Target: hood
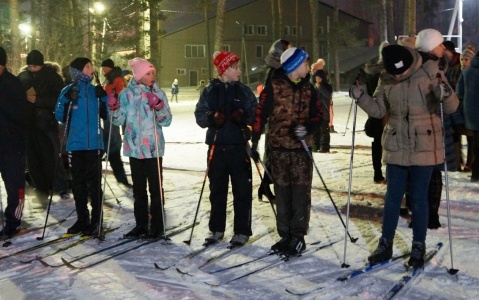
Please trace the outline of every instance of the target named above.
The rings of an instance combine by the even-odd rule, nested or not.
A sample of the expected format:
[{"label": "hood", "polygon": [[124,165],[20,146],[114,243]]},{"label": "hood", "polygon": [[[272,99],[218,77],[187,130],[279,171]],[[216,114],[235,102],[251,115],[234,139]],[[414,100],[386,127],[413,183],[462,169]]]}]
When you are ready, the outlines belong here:
[{"label": "hood", "polygon": [[365,64],[364,70],[366,74],[373,75],[381,73],[381,72],[384,68],[384,67],[383,63],[377,63],[373,64]]}]

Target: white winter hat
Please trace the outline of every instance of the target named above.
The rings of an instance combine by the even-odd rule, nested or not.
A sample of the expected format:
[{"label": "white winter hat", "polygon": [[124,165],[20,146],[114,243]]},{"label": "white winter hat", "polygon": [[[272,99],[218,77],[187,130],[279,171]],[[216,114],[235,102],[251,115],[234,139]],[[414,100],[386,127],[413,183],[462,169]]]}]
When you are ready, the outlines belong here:
[{"label": "white winter hat", "polygon": [[417,34],[416,42],[415,43],[415,47],[420,51],[425,52],[429,52],[431,51],[438,46],[443,43],[444,39],[441,33],[438,31],[434,29],[424,29]]}]

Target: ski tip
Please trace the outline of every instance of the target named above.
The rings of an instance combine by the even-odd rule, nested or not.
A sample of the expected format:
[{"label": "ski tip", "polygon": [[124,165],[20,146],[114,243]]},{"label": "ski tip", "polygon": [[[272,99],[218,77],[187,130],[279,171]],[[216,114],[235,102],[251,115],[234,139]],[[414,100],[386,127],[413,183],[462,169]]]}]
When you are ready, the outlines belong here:
[{"label": "ski tip", "polygon": [[50,267],[50,265],[45,262],[42,258],[38,258],[37,260],[45,267]]},{"label": "ski tip", "polygon": [[220,286],[220,282],[210,282],[204,281],[204,283],[208,285],[213,287],[217,287]]},{"label": "ski tip", "polygon": [[64,264],[64,265],[73,270],[78,269],[78,268],[74,266],[69,262],[62,257],[61,259]]},{"label": "ski tip", "polygon": [[156,263],[154,263],[155,269],[162,270],[166,270],[171,266],[162,267],[160,266]]}]

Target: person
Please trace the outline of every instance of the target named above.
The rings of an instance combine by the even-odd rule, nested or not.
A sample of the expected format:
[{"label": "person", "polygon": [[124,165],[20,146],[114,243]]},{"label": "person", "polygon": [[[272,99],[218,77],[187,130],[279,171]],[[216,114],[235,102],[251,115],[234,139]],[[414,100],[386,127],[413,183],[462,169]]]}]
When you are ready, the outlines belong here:
[{"label": "person", "polygon": [[463,98],[463,108],[465,128],[473,131],[474,159],[471,166],[471,182],[479,182],[479,159],[477,159],[479,156],[479,118],[477,114],[479,103],[477,100],[477,95],[479,83],[479,52],[472,58],[470,66],[463,70],[459,78],[457,88],[457,93],[460,98]]},{"label": "person", "polygon": [[199,92],[200,97],[206,87],[206,83],[205,80],[200,80],[200,83],[196,89],[196,90],[200,91]]},{"label": "person", "polygon": [[[103,135],[100,124],[100,118],[106,119],[106,103],[107,97],[105,92],[101,86],[94,86],[91,82],[94,75],[94,68],[90,59],[85,57],[77,57],[70,64],[70,71],[73,83],[65,87],[60,93],[55,110],[55,116],[58,122],[66,123],[68,134],[66,146],[68,153],[72,183],[72,190],[75,202],[77,221],[67,230],[67,234],[76,234],[93,235],[102,232],[102,222],[100,218],[102,214],[101,165],[101,159],[104,150]],[[91,198],[91,219],[88,207],[88,198]]]},{"label": "person", "polygon": [[29,110],[27,145],[27,161],[28,175],[40,198],[47,197],[52,189],[56,191],[61,197],[61,199],[69,199],[67,176],[65,169],[59,159],[60,150],[59,128],[58,123],[54,116],[55,106],[59,95],[64,86],[63,79],[57,71],[52,63],[45,63],[43,54],[37,50],[33,50],[28,53],[26,60],[27,67],[22,70],[18,76],[23,85],[27,95]]},{"label": "person", "polygon": [[[132,239],[144,236],[153,239],[157,239],[163,237],[165,220],[163,212],[165,203],[163,189],[160,185],[163,181],[162,164],[165,148],[165,141],[162,128],[170,125],[172,121],[172,116],[165,92],[158,87],[155,77],[157,69],[148,61],[138,57],[127,62],[133,71],[133,76],[128,85],[120,94],[118,99],[110,92],[108,102],[113,125],[119,126],[125,124],[125,130],[123,144],[123,155],[129,157],[133,184],[134,214],[136,225],[132,230],[125,234],[124,238]],[[148,190],[150,195],[150,205],[148,205]]]},{"label": "person", "polygon": [[324,70],[318,70],[313,74],[314,82],[314,88],[316,89],[322,108],[323,113],[322,120],[320,128],[314,135],[314,140],[312,150],[317,151],[323,153],[330,153],[330,141],[329,118],[330,105],[332,98],[332,94],[333,90],[326,73]]},{"label": "person", "polygon": [[[265,84],[271,81],[271,77],[277,69],[281,68],[281,63],[280,59],[283,52],[292,46],[290,42],[286,40],[282,39],[277,39],[271,46],[268,53],[265,57],[265,62],[268,67],[267,74],[266,73],[265,83],[261,85],[261,88],[257,88],[258,95],[260,95],[264,88]],[[263,180],[260,185],[258,191],[258,197],[261,201],[263,195],[265,195],[267,199],[273,203],[275,203],[275,197],[271,190],[270,185],[273,184],[272,180],[269,176],[265,171],[263,175]],[[269,158],[270,148],[268,147],[267,136],[265,133],[264,150],[264,154],[263,159],[266,169],[270,171],[270,162]],[[268,130],[267,125],[265,128],[265,132],[269,131]],[[260,109],[259,107],[256,109]]]},{"label": "person", "polygon": [[27,95],[20,80],[7,70],[7,54],[4,48],[0,46],[0,145],[0,171],[4,184],[7,196],[7,205],[4,213],[4,226],[0,232],[0,238],[10,237],[16,234],[19,230],[21,222],[25,198],[25,177],[27,124]]},{"label": "person", "polygon": [[173,102],[173,98],[175,98],[177,104],[178,102],[179,85],[179,83],[177,79],[174,79],[174,80],[171,87],[171,94],[172,94],[171,98]]},{"label": "person", "polygon": [[[109,162],[116,180],[127,187],[132,187],[128,181],[121,156],[121,147],[122,139],[119,126],[116,126],[110,123],[110,119],[106,118],[103,122],[104,136],[104,144],[107,145],[110,139],[108,158]],[[113,94],[116,98],[124,88],[124,82],[121,69],[117,66],[116,67],[111,59],[106,59],[101,64],[102,71],[105,77],[105,80],[103,84],[104,91],[108,94]]]},{"label": "person", "polygon": [[[322,70],[326,71],[325,72],[326,76],[328,76],[328,72],[324,69],[324,67],[326,63],[324,59],[320,58],[316,60],[316,62],[311,65],[311,75],[314,75],[317,71]],[[333,102],[331,97],[329,108],[329,112],[328,117],[329,115],[328,127],[330,131],[330,133],[336,133],[338,132],[334,129],[333,120],[334,117]],[[314,85],[316,83],[314,82],[310,82]],[[314,76],[311,76],[312,80]]]},{"label": "person", "polygon": [[208,128],[205,141],[208,146],[208,152],[213,151],[208,161],[208,176],[210,184],[210,199],[211,209],[209,223],[209,228],[211,235],[206,238],[205,245],[213,244],[223,239],[226,225],[226,212],[229,180],[231,176],[234,216],[233,236],[229,243],[233,245],[244,245],[252,234],[251,223],[252,199],[252,172],[250,159],[246,151],[246,145],[250,137],[250,132],[247,126],[254,124],[254,114],[257,104],[257,100],[251,89],[239,81],[241,73],[240,59],[236,54],[226,51],[216,51],[213,55],[213,63],[219,76],[212,80],[200,97],[194,112],[196,123],[202,128]]},{"label": "person", "polygon": [[[454,49],[454,44],[443,42],[443,38],[440,32],[434,29],[424,29],[418,33],[415,44],[422,58],[423,65],[428,63],[437,64],[438,69],[443,71],[448,82],[452,89],[455,90],[455,86],[454,82],[458,82],[454,74],[458,66],[458,59],[448,58],[447,53]],[[428,224],[428,229],[436,229],[441,227],[438,210],[440,206],[443,184],[441,171],[444,171],[444,163],[434,167],[430,181],[428,195],[428,205],[429,209]],[[455,145],[455,141],[450,114],[442,112],[437,108],[437,115],[442,117],[444,132],[444,141],[445,149],[444,149],[448,171],[457,171],[460,166],[456,162]],[[452,62],[456,63],[452,67],[448,64]],[[447,50],[446,45],[451,49]]]},{"label": "person", "polygon": [[[394,236],[398,221],[400,205],[409,182],[410,202],[414,221],[412,225],[413,232],[412,251],[407,265],[417,268],[424,266],[425,244],[428,218],[428,191],[429,183],[434,166],[444,162],[441,119],[436,112],[442,100],[445,113],[450,113],[456,110],[458,105],[457,97],[438,67],[437,61],[431,60],[423,61],[423,57],[417,50],[398,45],[389,45],[382,49],[383,62],[385,70],[381,74],[378,86],[372,97],[365,93],[364,87],[357,82],[350,87],[350,95],[368,115],[378,118],[384,117],[388,111],[390,115],[383,133],[383,157],[386,164],[387,189],[385,199],[382,230],[377,249],[368,258],[369,263],[373,265],[392,257]],[[423,44],[422,50],[429,52],[444,41],[434,34],[431,40]],[[420,34],[417,39],[423,39]]]},{"label": "person", "polygon": [[457,53],[455,49],[455,44],[451,41],[445,41],[442,43],[445,49],[444,50],[442,56],[446,59],[447,63],[447,69],[445,75],[450,85],[455,88],[461,72],[460,57],[460,53]]},{"label": "person", "polygon": [[[313,163],[309,156],[314,134],[319,128],[322,114],[321,105],[315,89],[310,82],[309,57],[307,53],[300,48],[290,47],[281,54],[281,67],[272,74],[271,80],[267,82],[260,98],[252,132],[252,159],[258,159],[257,144],[267,122],[269,129],[267,133],[268,145],[270,149],[271,173],[274,180],[274,190],[276,198],[277,215],[276,220],[277,231],[281,239],[271,247],[272,251],[289,256],[297,255],[306,249],[304,237],[308,232],[310,216]],[[308,146],[308,150],[304,149],[303,142]]]},{"label": "person", "polygon": [[[385,178],[382,172],[382,165],[381,161],[382,157],[382,150],[381,139],[383,132],[384,124],[387,120],[387,113],[386,116],[381,119],[374,118],[369,115],[364,128],[367,135],[373,138],[373,142],[371,144],[371,155],[374,173],[373,178],[373,182],[380,184],[385,183]],[[388,42],[382,42],[379,47],[379,58],[377,62],[365,64],[364,69],[364,82],[366,85],[366,91],[369,96],[373,96],[375,90],[378,84],[380,74],[384,68],[382,58],[381,50],[389,44]]]}]

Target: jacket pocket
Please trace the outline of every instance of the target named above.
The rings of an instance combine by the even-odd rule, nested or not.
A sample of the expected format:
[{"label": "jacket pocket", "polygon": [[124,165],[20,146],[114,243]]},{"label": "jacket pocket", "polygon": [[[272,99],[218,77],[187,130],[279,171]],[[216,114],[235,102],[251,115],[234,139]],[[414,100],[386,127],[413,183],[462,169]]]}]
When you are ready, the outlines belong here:
[{"label": "jacket pocket", "polygon": [[430,152],[435,150],[437,143],[441,141],[437,139],[441,132],[439,128],[437,128],[434,130],[429,126],[417,126],[415,129],[415,146],[414,148],[415,152]]},{"label": "jacket pocket", "polygon": [[387,126],[385,127],[382,139],[382,144],[385,150],[395,152],[399,150],[397,132],[395,128],[391,128]]}]

